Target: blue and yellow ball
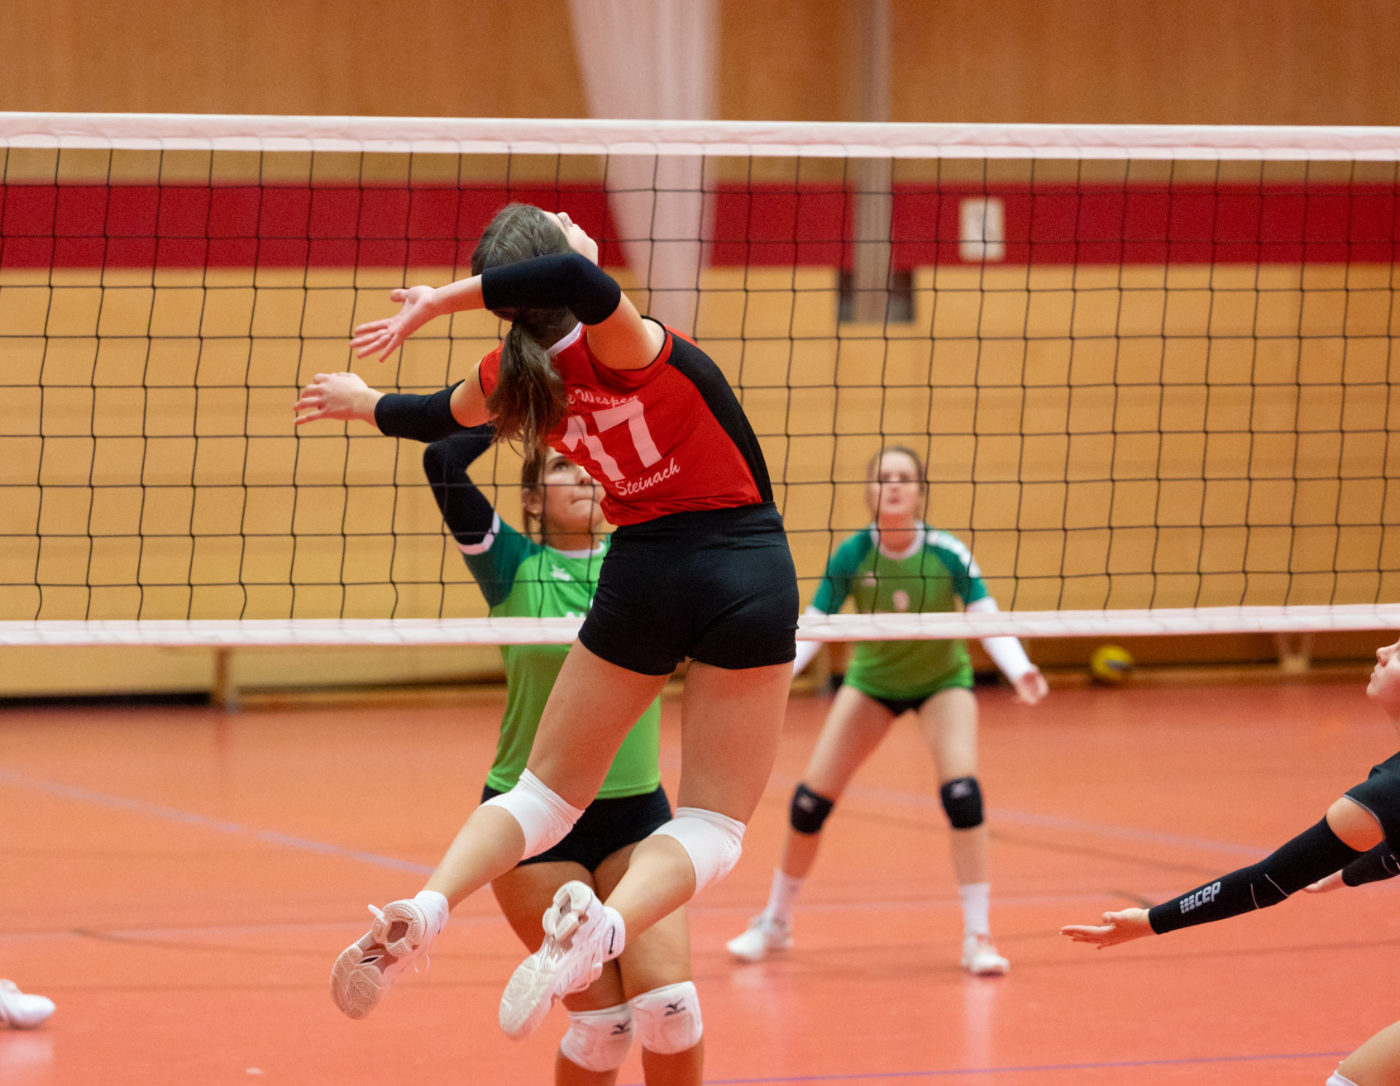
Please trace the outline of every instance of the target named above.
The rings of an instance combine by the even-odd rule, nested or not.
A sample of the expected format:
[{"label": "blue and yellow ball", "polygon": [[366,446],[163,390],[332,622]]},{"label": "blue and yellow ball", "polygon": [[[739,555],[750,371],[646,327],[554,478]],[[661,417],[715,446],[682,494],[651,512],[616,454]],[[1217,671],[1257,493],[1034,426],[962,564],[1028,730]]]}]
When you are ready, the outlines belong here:
[{"label": "blue and yellow ball", "polygon": [[1090,665],[1091,676],[1095,681],[1110,685],[1120,685],[1128,678],[1134,667],[1134,658],[1126,649],[1115,645],[1103,645],[1096,649],[1091,656]]}]

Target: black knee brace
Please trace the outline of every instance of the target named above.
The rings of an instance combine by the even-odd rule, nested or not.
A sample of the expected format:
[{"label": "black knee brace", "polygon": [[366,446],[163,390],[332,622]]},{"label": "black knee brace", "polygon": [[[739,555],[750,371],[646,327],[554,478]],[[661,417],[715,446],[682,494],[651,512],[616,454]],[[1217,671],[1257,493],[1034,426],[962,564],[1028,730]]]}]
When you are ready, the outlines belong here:
[{"label": "black knee brace", "polygon": [[982,797],[978,780],[974,777],[965,777],[951,780],[940,787],[940,799],[951,825],[954,829],[970,829],[981,825],[984,821]]},{"label": "black knee brace", "polygon": [[823,824],[833,808],[833,801],[810,790],[805,784],[799,783],[792,798],[790,810],[790,824],[796,832],[807,835],[815,834],[821,831]]}]

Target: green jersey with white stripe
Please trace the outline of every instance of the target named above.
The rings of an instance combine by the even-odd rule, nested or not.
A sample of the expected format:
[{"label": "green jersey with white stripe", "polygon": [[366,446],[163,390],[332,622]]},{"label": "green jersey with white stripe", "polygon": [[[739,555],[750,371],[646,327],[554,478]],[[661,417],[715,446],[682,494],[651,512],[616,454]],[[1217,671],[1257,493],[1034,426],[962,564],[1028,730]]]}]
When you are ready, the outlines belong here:
[{"label": "green jersey with white stripe", "polygon": [[[836,613],[849,597],[858,613],[899,612],[948,612],[989,596],[979,569],[967,547],[951,534],[920,524],[910,550],[892,557],[878,545],[878,531],[872,526],[846,539],[831,558],[812,605],[826,614]],[[854,652],[844,681],[873,697],[896,699],[920,698],[948,685],[947,679],[964,669],[970,679],[970,658],[962,640],[859,641]]]},{"label": "green jersey with white stripe", "polygon": [[[607,542],[592,552],[564,552],[535,542],[497,518],[481,549],[463,547],[466,562],[485,595],[492,617],[568,617],[585,615],[590,608]],[[496,756],[487,777],[487,786],[502,792],[512,789],[526,765],[542,712],[569,650],[566,645],[513,645],[501,647],[508,683],[508,696]],[[645,711],[623,741],[597,797],[614,798],[652,793],[659,785],[659,698]]]}]

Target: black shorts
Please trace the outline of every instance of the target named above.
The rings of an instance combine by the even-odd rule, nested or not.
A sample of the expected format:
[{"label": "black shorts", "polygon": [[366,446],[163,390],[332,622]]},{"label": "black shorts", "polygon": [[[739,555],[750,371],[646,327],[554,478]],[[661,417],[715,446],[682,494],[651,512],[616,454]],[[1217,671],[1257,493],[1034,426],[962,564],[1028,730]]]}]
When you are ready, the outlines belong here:
[{"label": "black shorts", "polygon": [[[522,860],[520,865],[550,862],[576,862],[592,873],[609,856],[621,849],[642,840],[673,817],[664,788],[658,787],[654,792],[628,797],[596,799],[589,805],[568,835],[557,844],[544,852]],[[482,803],[501,793],[487,785],[483,788]]]},{"label": "black shorts", "polygon": [[1381,825],[1386,840],[1392,849],[1400,848],[1400,752],[1390,758],[1373,767],[1366,781],[1348,790],[1345,794],[1371,813]]},{"label": "black shorts", "polygon": [[907,712],[918,712],[924,704],[932,695],[912,698],[886,698],[873,695],[866,695],[887,709],[894,717],[898,717]]},{"label": "black shorts", "polygon": [[668,676],[686,657],[730,670],[788,663],[794,659],[799,597],[794,565],[777,508],[772,502],[727,509],[680,512],[616,530],[603,563],[594,600],[578,637],[587,650],[620,667],[643,674]]}]

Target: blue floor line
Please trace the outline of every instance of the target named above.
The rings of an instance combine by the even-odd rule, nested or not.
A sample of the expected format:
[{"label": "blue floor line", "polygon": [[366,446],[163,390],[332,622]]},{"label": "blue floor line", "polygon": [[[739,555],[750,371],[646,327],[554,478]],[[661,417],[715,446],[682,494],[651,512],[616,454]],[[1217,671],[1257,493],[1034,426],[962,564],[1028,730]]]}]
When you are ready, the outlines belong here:
[{"label": "blue floor line", "polygon": [[[1248,1056],[1224,1056],[1043,1065],[1034,1065],[915,1071],[865,1072],[860,1073],[709,1080],[711,1086],[759,1086],[763,1084],[814,1082],[841,1082],[886,1079],[909,1079],[956,1076],[1134,1068],[1160,1066],[1173,1066],[1331,1058],[1343,1058],[1348,1052],[1308,1052],[1271,1054]],[[629,1086],[643,1086],[639,1083]]]},{"label": "blue floor line", "polygon": [[53,796],[162,819],[230,835],[246,836],[260,842],[417,874],[430,874],[434,867],[365,851],[249,826],[196,813],[23,775],[0,768],[0,783]]}]

